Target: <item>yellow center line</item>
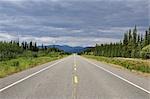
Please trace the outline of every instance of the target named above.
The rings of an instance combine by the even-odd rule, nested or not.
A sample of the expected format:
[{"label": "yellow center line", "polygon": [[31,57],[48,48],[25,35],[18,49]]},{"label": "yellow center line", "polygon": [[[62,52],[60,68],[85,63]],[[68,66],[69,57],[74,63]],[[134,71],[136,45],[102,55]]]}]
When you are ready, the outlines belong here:
[{"label": "yellow center line", "polygon": [[78,69],[75,67],[74,70],[75,71]]},{"label": "yellow center line", "polygon": [[78,77],[76,76],[74,76],[74,83],[77,84],[78,84]]},{"label": "yellow center line", "polygon": [[73,88],[74,92],[73,95],[73,99],[77,99],[77,91],[75,87],[74,86],[74,90]]},{"label": "yellow center line", "polygon": [[79,83],[78,78],[79,77],[75,75],[74,77],[73,75],[73,83],[74,81],[73,88],[73,99],[77,99],[77,84]]},{"label": "yellow center line", "polygon": [[76,99],[77,99],[77,85],[79,82],[78,76],[76,75],[77,71],[76,73],[77,69],[77,67],[75,55],[74,53],[74,62],[73,71],[74,69],[73,76],[73,95],[72,93],[73,97],[71,98]]}]

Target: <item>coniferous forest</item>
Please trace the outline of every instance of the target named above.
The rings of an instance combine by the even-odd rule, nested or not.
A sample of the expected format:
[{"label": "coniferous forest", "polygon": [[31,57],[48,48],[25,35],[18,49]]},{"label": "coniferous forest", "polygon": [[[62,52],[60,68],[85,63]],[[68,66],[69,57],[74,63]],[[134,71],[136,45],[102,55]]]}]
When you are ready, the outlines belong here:
[{"label": "coniferous forest", "polygon": [[0,78],[26,69],[31,68],[38,65],[43,64],[47,62],[48,62],[62,58],[68,54],[63,51],[60,50],[56,48],[49,48],[45,46],[42,44],[41,46],[37,46],[37,43],[35,42],[21,42],[23,43],[16,41],[12,41],[8,42],[2,41],[0,43]]},{"label": "coniferous forest", "polygon": [[[60,49],[52,48],[47,48],[47,47],[42,45],[41,48],[38,47],[36,42],[32,42],[32,41],[28,43],[26,42],[19,43],[18,41],[13,41],[7,42],[1,41],[0,44],[0,61],[8,60],[16,58],[22,56],[37,57],[40,55],[44,55],[43,54],[47,55],[47,53],[52,52],[59,52],[63,53],[63,51],[58,50]],[[39,54],[40,53],[42,54]]]},{"label": "coniferous forest", "polygon": [[144,35],[143,35],[139,33],[138,32],[136,25],[133,30],[129,30],[125,33],[122,41],[116,43],[102,44],[96,44],[96,46],[91,48],[89,48],[80,54],[92,54],[96,56],[114,57],[118,57],[133,58],[140,58],[149,59],[150,57],[150,28],[146,30]]}]

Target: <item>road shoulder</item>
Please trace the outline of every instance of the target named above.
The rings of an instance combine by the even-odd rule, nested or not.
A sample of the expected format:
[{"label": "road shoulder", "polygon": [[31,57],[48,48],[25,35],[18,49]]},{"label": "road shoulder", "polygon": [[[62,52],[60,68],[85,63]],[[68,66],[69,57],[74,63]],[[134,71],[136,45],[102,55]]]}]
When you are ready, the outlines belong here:
[{"label": "road shoulder", "polygon": [[120,66],[116,65],[109,64],[104,62],[102,62],[92,59],[86,58],[81,56],[81,58],[86,59],[91,62],[100,66],[118,75],[136,84],[148,90],[150,90],[150,76],[141,75],[136,73],[137,72],[132,72]]}]

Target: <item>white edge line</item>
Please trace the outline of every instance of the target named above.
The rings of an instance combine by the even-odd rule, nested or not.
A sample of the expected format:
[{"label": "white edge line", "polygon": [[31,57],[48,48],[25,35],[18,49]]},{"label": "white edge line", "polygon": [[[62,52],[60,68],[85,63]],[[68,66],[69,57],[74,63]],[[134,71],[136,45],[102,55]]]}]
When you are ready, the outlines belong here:
[{"label": "white edge line", "polygon": [[108,70],[94,63],[93,63],[86,59],[83,59],[86,61],[93,65],[94,65],[99,68],[109,73],[110,74],[111,74],[120,79],[138,88],[144,91],[149,94],[150,94],[150,91],[147,90],[143,88],[138,85],[137,85],[126,79]]},{"label": "white edge line", "polygon": [[36,72],[25,77],[7,86],[1,89],[0,88],[0,92],[2,92],[7,89],[11,87],[24,81],[36,75],[37,74],[38,74],[54,66],[59,63],[64,61],[66,59],[62,59],[64,60],[61,60],[51,65],[40,70]]}]

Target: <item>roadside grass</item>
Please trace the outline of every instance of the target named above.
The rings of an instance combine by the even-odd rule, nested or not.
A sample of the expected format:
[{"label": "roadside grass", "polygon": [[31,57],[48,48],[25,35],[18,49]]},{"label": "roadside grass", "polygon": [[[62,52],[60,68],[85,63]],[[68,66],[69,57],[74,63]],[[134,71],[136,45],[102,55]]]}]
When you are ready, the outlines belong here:
[{"label": "roadside grass", "polygon": [[99,56],[89,55],[83,55],[84,57],[93,59],[104,62],[113,64],[123,66],[123,67],[132,71],[132,70],[139,71],[145,73],[150,73],[150,62],[146,60],[138,59],[131,59],[127,58],[129,59],[123,58],[112,58]]},{"label": "roadside grass", "polygon": [[65,55],[46,55],[48,56],[33,57],[20,57],[18,58],[5,61],[1,61],[0,64],[0,78],[1,78],[14,73],[25,70],[26,69],[34,67],[38,65],[43,64],[47,62],[48,62],[59,59],[63,57],[65,57]]}]

